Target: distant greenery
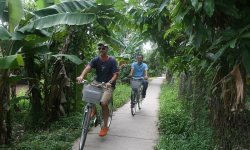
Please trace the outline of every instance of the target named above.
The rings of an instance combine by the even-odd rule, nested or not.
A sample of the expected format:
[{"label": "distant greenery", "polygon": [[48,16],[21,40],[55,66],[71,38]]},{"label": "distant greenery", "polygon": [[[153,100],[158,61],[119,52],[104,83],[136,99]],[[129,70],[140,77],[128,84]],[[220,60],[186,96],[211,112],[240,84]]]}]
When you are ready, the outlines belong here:
[{"label": "distant greenery", "polygon": [[[48,128],[32,130],[28,129],[24,129],[24,126],[22,126],[24,119],[27,115],[27,113],[23,113],[19,115],[15,115],[13,119],[17,121],[13,130],[15,132],[13,137],[15,137],[12,145],[11,150],[15,149],[46,150],[70,150],[74,142],[80,135],[80,127],[82,116],[82,112],[75,112],[61,118],[57,121],[52,123]],[[123,105],[129,100],[130,90],[129,85],[123,84],[117,84],[114,94],[114,104],[115,110]],[[21,99],[17,105],[24,105],[24,101],[25,101],[25,107],[24,108],[28,109],[28,105],[25,100]],[[20,96],[24,94],[23,90],[17,95]],[[26,110],[21,110],[24,112]]]},{"label": "distant greenery", "polygon": [[159,142],[156,147],[156,150],[194,150],[192,149],[199,150],[206,150],[211,149],[212,145],[211,143],[212,139],[212,129],[209,128],[204,118],[193,120],[191,114],[186,106],[187,105],[192,105],[185,103],[184,105],[184,100],[177,98],[177,87],[173,85],[163,84],[160,99],[160,107],[159,124],[160,138]]}]

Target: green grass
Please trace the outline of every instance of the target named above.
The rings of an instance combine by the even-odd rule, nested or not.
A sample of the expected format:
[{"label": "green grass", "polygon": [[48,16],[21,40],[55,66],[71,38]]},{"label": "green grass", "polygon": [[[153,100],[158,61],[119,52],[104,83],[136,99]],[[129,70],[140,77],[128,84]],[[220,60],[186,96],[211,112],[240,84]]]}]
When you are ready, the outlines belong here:
[{"label": "green grass", "polygon": [[117,84],[116,88],[113,95],[114,103],[114,108],[115,110],[123,105],[128,102],[128,101],[130,97],[130,92],[131,90],[130,85],[124,84]]},{"label": "green grass", "polygon": [[207,150],[211,149],[212,134],[212,130],[208,126],[204,118],[201,118],[196,120],[192,119],[190,111],[186,109],[190,107],[186,107],[187,103],[184,104],[184,100],[177,98],[177,88],[173,86],[168,85],[164,84],[162,88],[160,99],[159,127],[160,134],[160,138],[158,143],[155,149],[158,150]]},{"label": "green grass", "polygon": [[[24,149],[25,150],[71,150],[73,144],[76,139],[80,136],[82,113],[78,112],[75,112],[66,117],[60,118],[60,120],[52,123],[48,128],[44,129],[38,129],[34,130],[24,129],[24,127],[21,123],[20,118],[24,119],[22,116],[13,116],[19,118],[14,120],[19,120],[14,129],[13,128],[15,140],[12,145],[9,149],[13,150],[17,149],[20,150]],[[114,99],[114,108],[116,109],[120,107],[126,103],[129,99],[130,93],[130,85],[117,84],[113,97]],[[17,104],[23,106],[23,108],[27,108],[27,104],[26,100],[20,100]],[[21,95],[18,96],[22,96],[23,92],[22,91]]]},{"label": "green grass", "polygon": [[75,113],[68,116],[59,120],[59,121],[52,123],[50,127],[46,129],[42,130],[42,129],[34,131],[27,130],[24,134],[21,139],[13,148],[17,149],[38,150],[47,150],[45,149],[52,150],[70,150],[74,141],[80,136],[80,130],[81,118],[82,114],[80,113]]}]

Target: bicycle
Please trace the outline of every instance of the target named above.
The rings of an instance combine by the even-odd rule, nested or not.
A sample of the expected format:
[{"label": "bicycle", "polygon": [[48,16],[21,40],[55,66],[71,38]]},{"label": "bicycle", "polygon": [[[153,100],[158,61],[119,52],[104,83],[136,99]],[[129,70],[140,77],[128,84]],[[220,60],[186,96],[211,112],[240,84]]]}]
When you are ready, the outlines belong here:
[{"label": "bicycle", "polygon": [[[83,99],[86,103],[85,107],[83,109],[82,131],[80,139],[79,148],[79,150],[83,150],[85,144],[91,121],[93,121],[95,127],[96,126],[99,124],[101,128],[102,128],[104,121],[103,122],[102,108],[98,109],[96,104],[100,103],[105,87],[105,83],[98,84],[94,84],[92,83],[90,84],[84,85],[83,92]],[[111,97],[111,100],[110,100],[108,105],[109,109],[109,116],[108,123],[108,127],[110,127],[112,119],[113,111],[113,97]],[[91,116],[92,111],[96,110],[94,111],[96,111],[95,117]],[[85,80],[82,83],[88,82]]]},{"label": "bicycle", "polygon": [[142,105],[142,100],[141,93],[143,88],[142,84],[142,80],[145,78],[142,77],[138,78],[132,77],[130,81],[131,87],[131,112],[132,116],[134,116],[136,112],[136,105],[138,106],[139,110],[141,109]]}]

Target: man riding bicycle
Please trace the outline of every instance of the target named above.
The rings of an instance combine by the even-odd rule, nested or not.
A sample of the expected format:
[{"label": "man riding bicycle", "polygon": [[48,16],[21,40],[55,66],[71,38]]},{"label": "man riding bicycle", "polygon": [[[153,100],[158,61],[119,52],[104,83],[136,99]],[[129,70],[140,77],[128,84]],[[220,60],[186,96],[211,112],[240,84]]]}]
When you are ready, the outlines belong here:
[{"label": "man riding bicycle", "polygon": [[115,88],[116,80],[118,77],[119,72],[118,69],[116,60],[112,57],[107,55],[108,49],[108,45],[107,45],[103,43],[99,43],[98,45],[99,55],[91,60],[91,61],[85,68],[79,77],[77,77],[77,81],[79,82],[83,81],[85,77],[91,70],[93,67],[96,71],[96,77],[94,82],[101,83],[105,82],[107,89],[106,88],[101,99],[101,106],[103,111],[104,125],[100,131],[98,135],[102,137],[106,135],[109,129],[108,128],[108,122],[109,112],[108,105],[109,101],[112,97],[113,92]]},{"label": "man riding bicycle", "polygon": [[142,81],[143,88],[142,93],[142,98],[145,98],[146,94],[146,92],[148,85],[148,80],[147,82],[148,76],[148,72],[147,74],[148,67],[146,63],[143,63],[143,56],[142,54],[138,54],[136,58],[137,60],[137,61],[132,63],[131,68],[131,70],[129,76],[132,77],[137,78],[141,78],[143,77],[144,79]]}]

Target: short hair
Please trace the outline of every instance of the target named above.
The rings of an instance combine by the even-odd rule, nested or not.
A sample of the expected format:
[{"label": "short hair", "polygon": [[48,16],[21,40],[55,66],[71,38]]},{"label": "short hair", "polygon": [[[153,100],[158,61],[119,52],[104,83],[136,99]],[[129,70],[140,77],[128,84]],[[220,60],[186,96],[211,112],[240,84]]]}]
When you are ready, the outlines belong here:
[{"label": "short hair", "polygon": [[143,59],[143,55],[141,54],[137,54],[136,59],[138,57],[142,57]]},{"label": "short hair", "polygon": [[103,42],[100,42],[96,45],[98,46],[102,46],[108,49],[109,49],[108,45],[107,44]]},{"label": "short hair", "polygon": [[101,46],[108,47],[108,45],[107,44],[103,42],[100,42],[96,45]]}]

